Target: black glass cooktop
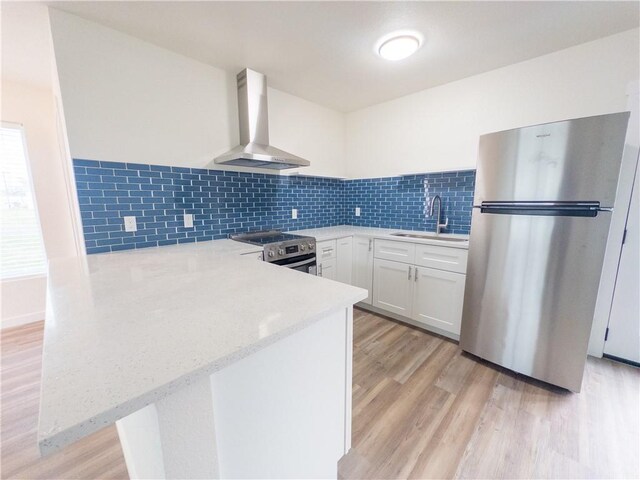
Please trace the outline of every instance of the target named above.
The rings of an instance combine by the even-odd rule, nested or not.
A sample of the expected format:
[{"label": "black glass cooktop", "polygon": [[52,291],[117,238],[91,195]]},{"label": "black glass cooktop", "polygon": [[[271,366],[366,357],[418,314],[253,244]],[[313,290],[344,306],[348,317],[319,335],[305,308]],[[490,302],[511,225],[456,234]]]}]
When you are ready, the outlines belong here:
[{"label": "black glass cooktop", "polygon": [[259,232],[254,232],[242,234],[231,235],[231,239],[242,242],[261,246],[274,243],[278,243],[291,240],[307,238],[306,237],[298,235],[284,233],[280,231],[261,231]]}]

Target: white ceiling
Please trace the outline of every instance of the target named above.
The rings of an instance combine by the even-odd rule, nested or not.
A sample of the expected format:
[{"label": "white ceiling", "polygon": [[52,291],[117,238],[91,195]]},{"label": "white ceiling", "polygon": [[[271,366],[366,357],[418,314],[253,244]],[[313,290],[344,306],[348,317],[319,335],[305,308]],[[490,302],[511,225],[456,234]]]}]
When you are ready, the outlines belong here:
[{"label": "white ceiling", "polygon": [[[90,2],[48,2],[54,6],[182,54],[234,73],[247,66],[267,74],[271,86],[340,111],[351,111],[431,87],[497,68],[633,28],[639,25],[639,2],[277,2]],[[425,36],[425,44],[414,56],[399,62],[388,62],[375,55],[373,46],[381,36],[400,29],[415,29]]]}]

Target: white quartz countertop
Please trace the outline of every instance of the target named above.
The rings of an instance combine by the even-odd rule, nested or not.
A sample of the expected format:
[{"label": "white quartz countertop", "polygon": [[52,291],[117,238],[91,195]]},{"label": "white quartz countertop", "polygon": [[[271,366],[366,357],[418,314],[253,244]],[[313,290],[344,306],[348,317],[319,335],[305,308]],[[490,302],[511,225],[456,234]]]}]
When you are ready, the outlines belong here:
[{"label": "white quartz countertop", "polygon": [[329,314],[367,298],[365,290],[259,261],[251,252],[259,252],[261,248],[228,240],[146,249],[59,260],[50,263],[49,270],[38,441],[42,453],[51,452],[124,417],[201,377],[216,371],[303,328]]},{"label": "white quartz countertop", "polygon": [[[435,232],[423,231],[412,231],[408,230],[340,225],[342,226],[325,227],[321,228],[290,231],[289,233],[304,235],[315,237],[317,241],[329,240],[351,236],[359,236],[382,239],[443,246],[457,248],[468,249],[469,241],[469,235],[455,234],[439,234],[439,239],[430,239],[410,237],[400,237],[391,234],[396,233],[406,233],[411,234],[435,236]],[[466,241],[446,241],[447,238],[461,239]]]}]

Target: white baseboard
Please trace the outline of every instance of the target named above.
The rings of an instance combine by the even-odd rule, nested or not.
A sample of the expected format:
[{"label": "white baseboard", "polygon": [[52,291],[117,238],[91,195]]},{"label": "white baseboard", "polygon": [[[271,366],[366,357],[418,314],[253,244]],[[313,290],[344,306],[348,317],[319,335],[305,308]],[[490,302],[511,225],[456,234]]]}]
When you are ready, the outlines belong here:
[{"label": "white baseboard", "polygon": [[37,312],[6,318],[1,320],[0,325],[2,329],[23,325],[39,321],[44,320],[45,316],[45,312],[43,311],[41,312]]}]

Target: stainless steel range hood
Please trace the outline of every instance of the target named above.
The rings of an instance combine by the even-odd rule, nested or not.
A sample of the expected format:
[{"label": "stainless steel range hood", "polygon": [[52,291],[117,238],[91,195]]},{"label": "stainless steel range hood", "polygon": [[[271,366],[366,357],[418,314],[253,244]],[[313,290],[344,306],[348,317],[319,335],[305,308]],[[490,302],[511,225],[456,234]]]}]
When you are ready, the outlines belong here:
[{"label": "stainless steel range hood", "polygon": [[284,169],[302,167],[311,165],[309,161],[269,145],[268,116],[267,89],[266,76],[249,69],[244,69],[237,76],[238,102],[240,137],[240,144],[228,152],[215,158],[214,162],[217,164],[274,169]]}]

